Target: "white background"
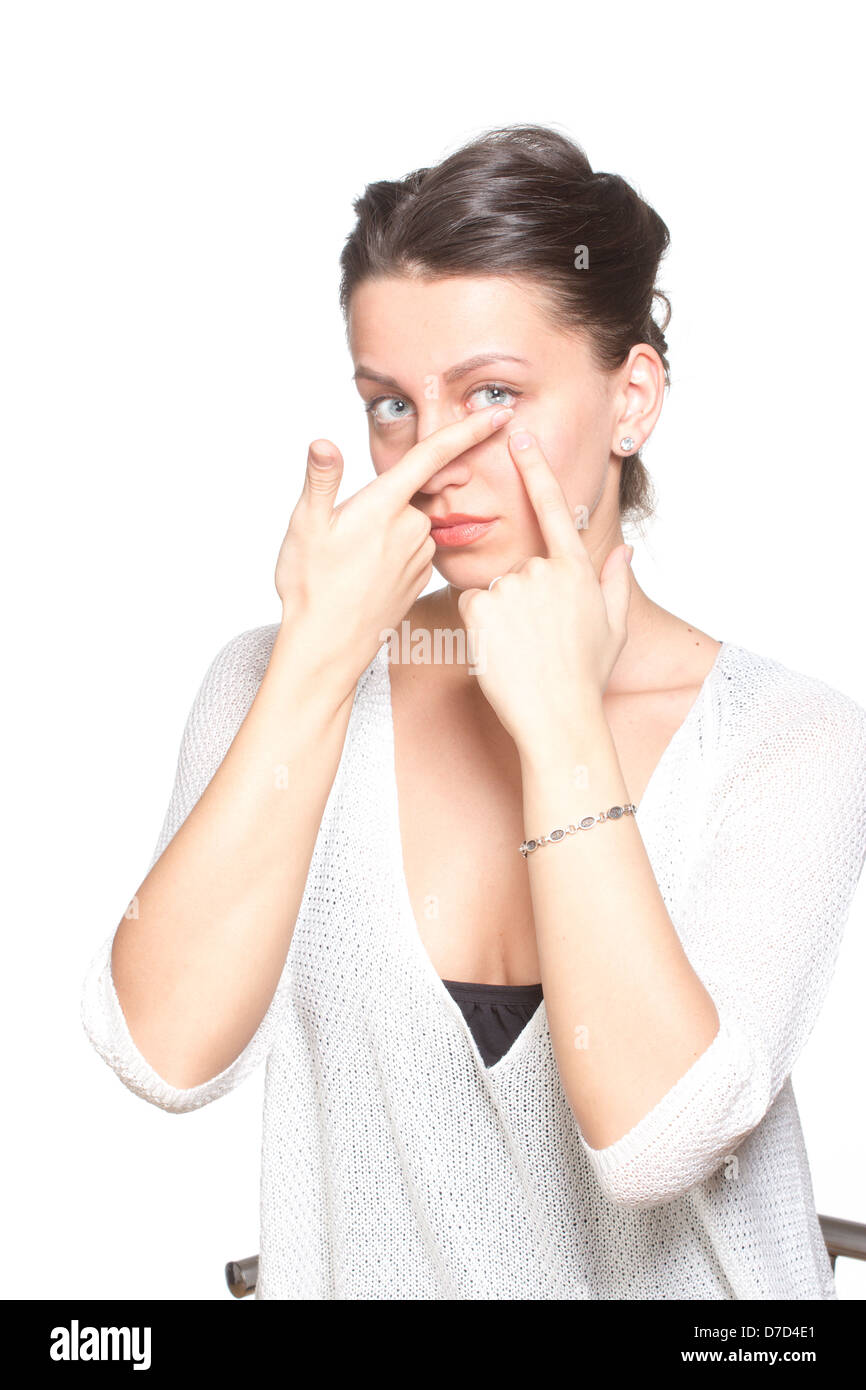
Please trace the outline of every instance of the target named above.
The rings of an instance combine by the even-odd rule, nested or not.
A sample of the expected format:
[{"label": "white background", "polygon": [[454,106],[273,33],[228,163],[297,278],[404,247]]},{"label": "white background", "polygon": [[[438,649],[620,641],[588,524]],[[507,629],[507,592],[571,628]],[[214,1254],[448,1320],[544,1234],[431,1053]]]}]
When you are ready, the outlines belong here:
[{"label": "white background", "polygon": [[[235,633],[280,617],[272,570],[313,437],[333,438],[346,456],[345,497],[372,475],[337,302],[338,256],[364,183],[432,163],[481,130],[515,121],[553,124],[583,145],[594,167],[626,176],[668,221],[673,245],[659,281],[671,294],[672,391],[645,456],[659,492],[659,516],[636,546],[634,571],[652,598],[703,629],[822,679],[866,705],[860,614],[864,508],[861,46],[853,4],[477,5],[310,6],[244,3],[7,3],[0,13],[2,451],[3,455],[7,832],[5,838],[3,1294],[8,1297],[228,1298],[223,1263],[258,1251],[258,1181],[263,1070],[223,1100],[183,1117],[167,1114],[130,1094],[91,1048],[78,1020],[85,964],[119,919],[148,866],[171,790],[183,721],[212,655]],[[860,883],[831,993],[794,1078],[820,1211],[866,1222],[866,1134],[862,1092],[866,889]],[[866,1297],[865,1267],[839,1261],[839,1297]]]}]

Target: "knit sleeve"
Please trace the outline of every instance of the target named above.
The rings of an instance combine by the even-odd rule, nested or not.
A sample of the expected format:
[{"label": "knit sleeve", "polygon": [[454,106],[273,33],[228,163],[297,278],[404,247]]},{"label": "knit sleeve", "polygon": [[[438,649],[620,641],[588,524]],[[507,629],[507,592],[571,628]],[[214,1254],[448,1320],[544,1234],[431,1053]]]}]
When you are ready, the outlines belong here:
[{"label": "knit sleeve", "polygon": [[[188,715],[183,732],[170,801],[147,872],[151,870],[205,790],[222,761],[252,703],[269,660],[276,629],[273,625],[241,632],[222,647],[208,667]],[[94,1048],[128,1088],[143,1099],[169,1112],[180,1113],[198,1108],[226,1094],[250,1074],[265,1058],[276,1016],[276,996],[253,1037],[236,1059],[218,1075],[191,1088],[176,1088],[160,1077],[142,1056],[131,1037],[112,979],[111,953],[116,927],[92,957],[85,974],[81,1000],[81,1023]]]},{"label": "knit sleeve", "polygon": [[827,992],[866,853],[866,709],[826,686],[828,693],[808,717],[782,721],[735,759],[722,777],[721,806],[677,923],[691,963],[715,1003],[721,1024],[712,1043],[654,1108],[623,1137],[600,1151],[581,1143],[608,1198],[621,1205],[643,1207],[673,1200],[710,1176],[763,1119],[789,1075],[814,1026]]}]

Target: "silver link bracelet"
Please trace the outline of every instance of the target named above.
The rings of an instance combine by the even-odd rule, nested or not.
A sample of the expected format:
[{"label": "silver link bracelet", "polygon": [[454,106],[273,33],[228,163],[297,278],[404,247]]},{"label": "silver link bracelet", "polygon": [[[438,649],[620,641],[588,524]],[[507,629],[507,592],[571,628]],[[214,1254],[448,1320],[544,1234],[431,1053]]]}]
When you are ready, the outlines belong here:
[{"label": "silver link bracelet", "polygon": [[587,816],[580,820],[577,825],[572,824],[552,830],[549,834],[525,841],[518,848],[524,859],[542,845],[558,842],[568,835],[574,834],[581,830],[587,830],[599,822],[618,819],[625,815],[635,815],[637,808],[636,804],[629,803],[624,805],[615,805],[595,816]]}]

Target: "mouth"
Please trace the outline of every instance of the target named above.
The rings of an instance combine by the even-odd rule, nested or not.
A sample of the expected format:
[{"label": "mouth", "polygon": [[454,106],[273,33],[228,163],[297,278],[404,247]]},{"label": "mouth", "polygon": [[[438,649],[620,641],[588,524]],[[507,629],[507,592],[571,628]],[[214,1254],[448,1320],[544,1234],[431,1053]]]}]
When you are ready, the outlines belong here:
[{"label": "mouth", "polygon": [[437,546],[448,547],[462,546],[471,543],[487,533],[498,518],[486,518],[470,516],[466,514],[453,513],[441,518],[431,517],[431,535]]}]

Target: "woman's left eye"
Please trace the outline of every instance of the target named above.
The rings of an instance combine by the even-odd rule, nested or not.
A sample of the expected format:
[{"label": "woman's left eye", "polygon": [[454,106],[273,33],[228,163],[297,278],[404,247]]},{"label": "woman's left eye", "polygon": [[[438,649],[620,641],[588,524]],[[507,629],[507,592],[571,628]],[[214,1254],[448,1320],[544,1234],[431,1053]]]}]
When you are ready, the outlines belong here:
[{"label": "woman's left eye", "polygon": [[475,388],[470,394],[469,400],[477,396],[486,396],[486,399],[482,399],[478,408],[483,409],[493,405],[509,405],[516,399],[517,393],[497,383],[488,383]]}]

